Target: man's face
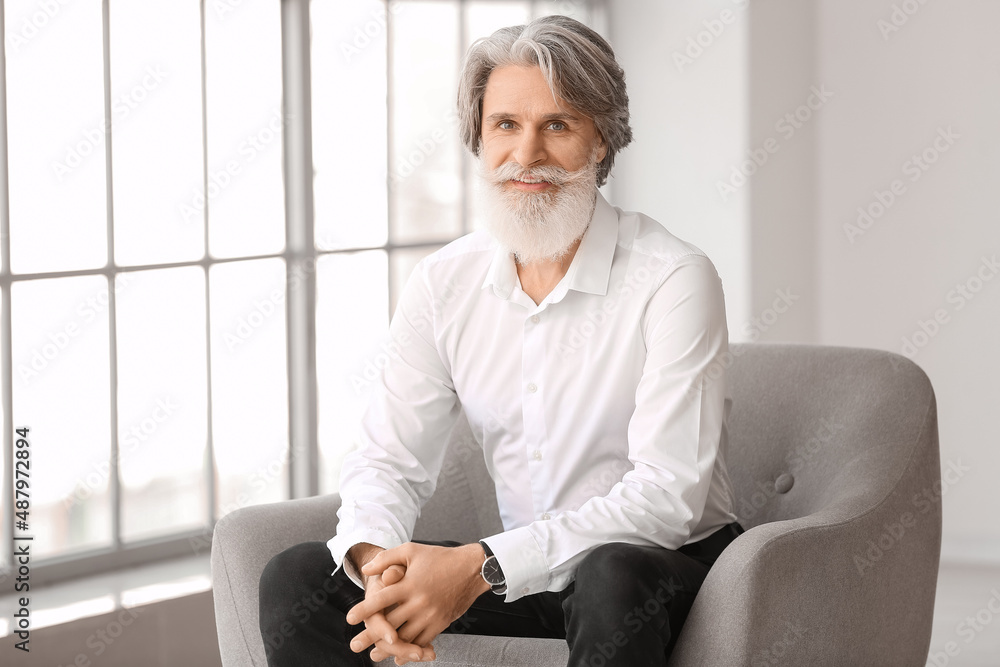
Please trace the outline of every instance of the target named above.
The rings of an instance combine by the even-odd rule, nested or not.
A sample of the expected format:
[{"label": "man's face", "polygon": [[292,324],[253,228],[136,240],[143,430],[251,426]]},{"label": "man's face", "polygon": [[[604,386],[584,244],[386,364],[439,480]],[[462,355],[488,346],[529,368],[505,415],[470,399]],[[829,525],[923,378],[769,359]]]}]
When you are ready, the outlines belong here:
[{"label": "man's face", "polygon": [[[515,162],[522,167],[553,166],[572,172],[585,167],[596,149],[596,161],[600,162],[606,156],[606,149],[591,118],[577,111],[562,99],[555,100],[540,69],[536,66],[506,66],[494,69],[488,79],[483,101],[482,141],[484,166],[492,170],[505,163]],[[525,192],[547,192],[558,187],[548,182],[526,183],[511,178],[504,187]]]},{"label": "man's face", "polygon": [[597,164],[604,158],[606,151],[592,120],[560,100],[557,105],[538,67],[509,66],[495,69],[488,80],[483,102],[482,150],[479,157],[479,172],[486,187],[479,192],[487,227],[500,244],[512,252],[520,264],[557,260],[565,256],[586,231],[595,205]]}]

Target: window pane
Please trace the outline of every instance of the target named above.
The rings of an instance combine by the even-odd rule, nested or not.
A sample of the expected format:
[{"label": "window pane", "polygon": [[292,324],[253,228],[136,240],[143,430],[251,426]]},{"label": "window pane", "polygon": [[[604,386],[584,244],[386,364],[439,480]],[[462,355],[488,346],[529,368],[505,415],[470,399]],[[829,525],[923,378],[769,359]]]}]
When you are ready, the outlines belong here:
[{"label": "window pane", "polygon": [[388,329],[387,278],[387,259],[384,251],[321,256],[317,264],[317,311],[316,316],[318,407],[318,432],[320,455],[320,493],[335,492],[339,487],[339,473],[342,460],[356,440],[360,421],[379,362],[378,355],[384,352]]},{"label": "window pane", "polygon": [[218,485],[217,517],[244,506],[281,500],[288,497],[288,437],[285,302],[285,264],[283,260],[271,259],[214,265],[210,271],[212,350],[212,399],[213,439]]},{"label": "window pane", "polygon": [[442,246],[422,247],[396,250],[391,253],[390,260],[392,281],[390,299],[390,312],[394,313],[400,296],[412,271],[420,260],[439,249]]},{"label": "window pane", "polygon": [[466,43],[463,47],[463,53],[476,39],[487,37],[500,28],[527,23],[531,19],[530,2],[500,2],[491,0],[469,1],[466,6]]},{"label": "window pane", "polygon": [[534,14],[536,17],[554,14],[564,15],[577,20],[601,32],[600,26],[595,26],[593,23],[590,10],[590,2],[581,2],[574,0],[535,0],[534,5]]},{"label": "window pane", "polygon": [[37,0],[8,0],[4,3],[6,34],[7,132],[11,254],[12,270],[18,273],[84,269],[102,266],[107,262],[107,220],[106,211],[104,86],[103,81],[101,7],[100,0],[85,0],[54,4],[51,17],[43,11]]},{"label": "window pane", "polygon": [[[35,537],[33,548],[38,556],[50,556],[81,548],[104,546],[111,544],[111,517],[109,493],[110,457],[110,392],[109,375],[108,280],[103,276],[76,277],[18,282],[12,286],[12,314],[13,412],[17,425],[30,427],[31,457],[31,511],[28,528]],[[119,282],[119,296],[127,292],[127,284]]]},{"label": "window pane", "polygon": [[[280,24],[280,5],[277,0],[239,3],[218,2],[206,4],[207,140],[209,179],[209,240],[211,254],[216,257],[276,253],[284,247],[284,202],[282,176],[282,144],[283,136]],[[204,208],[204,187],[199,183],[190,192],[182,217],[186,219],[202,215]]]},{"label": "window pane", "polygon": [[[504,27],[524,24],[530,20],[530,2],[500,2],[489,0],[468,2],[466,9],[465,37],[466,42],[463,48],[463,55],[475,40],[488,36],[497,30]],[[480,229],[483,225],[481,208],[478,204],[478,179],[473,169],[475,158],[468,153],[465,158],[469,166],[465,183],[467,208],[465,212],[468,230]]]},{"label": "window pane", "polygon": [[313,1],[310,6],[312,30],[312,114],[314,181],[315,243],[319,250],[383,245],[387,239],[386,146],[386,9],[381,0],[355,0],[345,2]]},{"label": "window pane", "polygon": [[461,196],[462,189],[460,144],[457,131],[455,104],[460,52],[458,2],[406,2],[391,2],[393,25],[392,89],[389,97],[394,110],[391,131],[393,136],[390,189],[393,205],[390,226],[393,241],[397,243],[456,237],[462,233]]},{"label": "window pane", "polygon": [[110,32],[112,112],[116,121],[113,139],[113,187],[116,261],[122,265],[193,260],[204,255],[204,216],[184,214],[193,192],[203,185],[202,107],[201,102],[201,26],[198,0],[116,0],[110,6]]},{"label": "window pane", "polygon": [[200,266],[126,273],[129,297],[120,301],[117,310],[119,440],[122,493],[122,539],[132,540],[203,525],[207,522],[206,453],[206,363],[204,273]]}]

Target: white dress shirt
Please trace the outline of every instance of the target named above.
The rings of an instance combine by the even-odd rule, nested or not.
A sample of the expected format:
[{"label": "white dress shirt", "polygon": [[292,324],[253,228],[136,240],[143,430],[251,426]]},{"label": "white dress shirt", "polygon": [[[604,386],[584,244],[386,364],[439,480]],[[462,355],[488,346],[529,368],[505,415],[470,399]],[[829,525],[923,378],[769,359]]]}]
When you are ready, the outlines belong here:
[{"label": "white dress shirt", "polygon": [[507,578],[506,602],[541,591],[561,591],[571,583],[580,560],[592,549],[609,541],[675,548],[702,539],[736,519],[725,458],[730,394],[723,359],[729,348],[722,284],[713,264],[700,249],[677,238],[650,217],[611,206],[598,191],[594,216],[565,276],[538,306],[521,288],[513,259],[483,230],[464,236],[422,260],[410,277],[390,326],[390,354],[361,425],[361,445],[344,460],[340,484],[342,500],[336,537],[327,542],[339,570],[349,549],[362,541],[390,549],[410,540],[419,509],[434,493],[450,429],[463,408],[494,483],[504,532],[485,538]]}]

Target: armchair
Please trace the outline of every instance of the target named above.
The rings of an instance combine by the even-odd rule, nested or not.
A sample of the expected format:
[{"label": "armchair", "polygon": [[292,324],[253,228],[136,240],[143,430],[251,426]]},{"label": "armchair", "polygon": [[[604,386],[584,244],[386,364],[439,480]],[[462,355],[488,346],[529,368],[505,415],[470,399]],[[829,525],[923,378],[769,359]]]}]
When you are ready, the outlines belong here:
[{"label": "armchair", "polygon": [[[670,667],[760,665],[924,665],[929,647],[941,538],[940,470],[935,395],[924,371],[902,356],[877,350],[788,344],[735,344],[731,346],[732,411],[730,417],[728,463],[740,522],[747,530],[722,554],[702,586],[671,657]],[[339,496],[331,495],[240,509],[221,519],[215,530],[212,559],[216,617],[223,663],[228,666],[265,666],[264,647],[258,629],[257,585],[261,571],[272,556],[298,542],[329,539],[335,532]],[[478,445],[461,419],[449,442],[450,451],[436,493],[426,505],[414,530],[415,539],[449,539],[468,542],[502,530],[493,488]],[[439,664],[500,667],[565,667],[569,653],[563,640],[455,635],[441,635],[435,642]]]}]

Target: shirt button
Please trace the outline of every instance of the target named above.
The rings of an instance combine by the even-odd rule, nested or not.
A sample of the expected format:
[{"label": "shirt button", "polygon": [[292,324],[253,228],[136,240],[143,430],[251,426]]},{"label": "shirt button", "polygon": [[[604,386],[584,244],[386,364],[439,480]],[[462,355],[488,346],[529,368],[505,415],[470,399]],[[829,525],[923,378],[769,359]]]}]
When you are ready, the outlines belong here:
[{"label": "shirt button", "polygon": [[529,383],[527,386],[527,390],[529,393],[533,393],[537,392],[538,386],[534,383]]},{"label": "shirt button", "polygon": [[531,322],[537,324],[540,320],[539,316],[537,315],[533,315],[530,319]]},{"label": "shirt button", "polygon": [[527,587],[525,587],[521,589],[522,594],[526,595],[530,593],[530,589]]},{"label": "shirt button", "polygon": [[532,455],[535,461],[542,461],[542,453],[538,450],[534,450]]},{"label": "shirt button", "polygon": [[551,515],[550,514],[546,512],[547,513],[543,513],[541,518],[544,520],[548,520],[551,519]]}]

